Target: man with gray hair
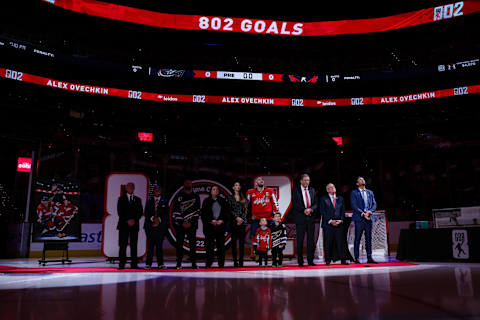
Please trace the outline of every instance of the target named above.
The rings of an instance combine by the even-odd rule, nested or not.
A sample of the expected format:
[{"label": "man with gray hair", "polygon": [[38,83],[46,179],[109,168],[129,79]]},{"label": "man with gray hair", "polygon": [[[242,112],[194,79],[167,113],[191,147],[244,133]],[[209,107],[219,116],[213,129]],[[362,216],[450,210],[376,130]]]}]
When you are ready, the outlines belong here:
[{"label": "man with gray hair", "polygon": [[300,180],[300,187],[294,187],[292,191],[292,208],[294,216],[294,221],[296,225],[296,234],[297,254],[298,266],[304,266],[303,253],[303,248],[305,233],[307,234],[307,261],[309,266],[315,266],[314,259],[315,244],[314,242],[315,220],[315,215],[317,211],[317,204],[315,190],[310,186],[310,178],[308,174],[302,174]]},{"label": "man with gray hair", "polygon": [[333,260],[333,256],[332,252],[335,244],[337,249],[338,254],[342,264],[347,265],[344,249],[344,240],[342,224],[345,218],[345,206],[343,197],[337,195],[335,186],[332,182],[326,185],[326,190],[328,194],[320,198],[319,204],[320,212],[322,219],[321,225],[324,232],[324,239],[325,259],[326,265],[330,265],[331,261]]}]

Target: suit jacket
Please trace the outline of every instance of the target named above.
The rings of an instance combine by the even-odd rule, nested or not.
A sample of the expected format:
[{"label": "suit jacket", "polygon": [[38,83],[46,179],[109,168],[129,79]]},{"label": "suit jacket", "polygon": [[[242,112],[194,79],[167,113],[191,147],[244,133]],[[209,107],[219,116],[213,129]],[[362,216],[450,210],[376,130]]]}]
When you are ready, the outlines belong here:
[{"label": "suit jacket", "polygon": [[155,230],[159,230],[163,231],[167,228],[168,214],[168,200],[160,196],[160,198],[157,210],[157,216],[161,219],[160,223],[157,227],[153,227],[153,218],[155,215],[155,201],[153,196],[146,202],[145,209],[145,219],[144,228],[147,232]]},{"label": "suit jacket", "polygon": [[[294,218],[294,222],[297,224],[304,224],[307,220],[308,216],[303,213],[306,208],[304,201],[302,193],[304,189],[300,186],[295,186],[292,191],[292,207]],[[310,187],[308,189],[311,203],[310,204],[310,208],[313,210],[312,215],[309,219],[313,222],[317,213],[318,205],[314,188]]]},{"label": "suit jacket", "polygon": [[201,219],[202,219],[204,234],[212,231],[216,228],[225,228],[229,222],[230,214],[230,210],[228,204],[225,199],[219,196],[217,200],[221,207],[219,218],[216,220],[222,220],[225,222],[220,226],[216,227],[210,224],[211,221],[214,220],[212,208],[214,201],[211,197],[206,198],[203,202],[201,212]]},{"label": "suit jacket", "polygon": [[[328,194],[321,197],[319,201],[319,206],[320,212],[322,219],[322,228],[329,226],[328,222],[331,220],[340,220],[344,221],[345,217],[345,206],[343,197],[339,196],[336,196],[336,207],[334,208],[330,197]],[[335,213],[337,213],[339,217],[335,217]]]},{"label": "suit jacket", "polygon": [[138,232],[139,226],[139,220],[143,214],[143,207],[140,198],[134,195],[132,203],[128,200],[127,194],[126,194],[118,198],[117,207],[117,211],[119,219],[117,226],[118,230],[129,228],[127,221],[131,219],[135,219],[135,223],[132,228],[136,229]]},{"label": "suit jacket", "polygon": [[363,198],[359,189],[357,188],[351,192],[350,199],[353,212],[352,217],[352,221],[362,221],[363,217],[361,216],[364,211],[370,211],[373,213],[376,209],[376,203],[374,195],[372,191],[366,188],[368,206],[365,207],[365,203]]}]

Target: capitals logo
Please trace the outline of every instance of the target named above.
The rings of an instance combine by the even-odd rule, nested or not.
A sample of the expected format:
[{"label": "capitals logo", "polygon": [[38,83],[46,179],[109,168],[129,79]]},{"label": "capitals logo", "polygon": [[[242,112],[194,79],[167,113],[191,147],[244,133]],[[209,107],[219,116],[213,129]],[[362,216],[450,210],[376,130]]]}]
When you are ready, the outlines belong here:
[{"label": "capitals logo", "polygon": [[313,83],[317,83],[318,79],[318,76],[306,76],[292,75],[288,75],[288,78],[290,82],[296,82]]},{"label": "capitals logo", "polygon": [[[202,205],[204,200],[208,197],[213,186],[217,186],[220,192],[219,196],[225,199],[231,195],[231,192],[223,185],[215,181],[201,179],[203,180],[196,180],[192,181],[192,192],[200,196],[200,206]],[[172,196],[169,201],[169,227],[167,235],[170,242],[175,248],[176,244],[176,226],[173,217],[173,209],[175,206],[178,198],[177,195],[183,190],[183,186],[180,186]],[[205,236],[203,230],[202,220],[199,217],[198,222],[198,227],[196,231],[196,252],[197,254],[206,252]],[[225,245],[229,244],[231,240],[231,234],[227,232],[225,234]],[[188,251],[191,249],[187,238],[184,239],[184,249]]]},{"label": "capitals logo", "polygon": [[253,204],[256,205],[264,206],[270,203],[270,192],[266,191],[268,192],[265,192],[264,197],[260,198],[259,198],[254,194],[251,196],[255,198],[253,201]]}]

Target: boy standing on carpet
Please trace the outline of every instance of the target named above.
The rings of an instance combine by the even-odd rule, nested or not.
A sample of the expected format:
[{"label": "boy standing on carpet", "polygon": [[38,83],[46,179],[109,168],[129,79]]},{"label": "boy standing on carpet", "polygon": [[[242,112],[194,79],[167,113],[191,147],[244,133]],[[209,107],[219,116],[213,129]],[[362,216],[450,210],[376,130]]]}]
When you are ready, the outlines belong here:
[{"label": "boy standing on carpet", "polygon": [[254,246],[256,246],[256,254],[259,258],[259,266],[262,267],[262,260],[264,260],[264,266],[266,267],[268,263],[268,257],[267,253],[270,248],[271,250],[272,244],[272,235],[271,231],[267,226],[267,218],[261,218],[259,223],[260,227],[256,231],[255,235],[254,240],[255,241]]},{"label": "boy standing on carpet", "polygon": [[271,248],[272,256],[272,267],[281,267],[283,260],[283,251],[285,247],[287,239],[286,228],[285,224],[281,223],[281,213],[275,213],[274,218],[274,224],[270,225],[270,229],[272,234],[272,250]]}]

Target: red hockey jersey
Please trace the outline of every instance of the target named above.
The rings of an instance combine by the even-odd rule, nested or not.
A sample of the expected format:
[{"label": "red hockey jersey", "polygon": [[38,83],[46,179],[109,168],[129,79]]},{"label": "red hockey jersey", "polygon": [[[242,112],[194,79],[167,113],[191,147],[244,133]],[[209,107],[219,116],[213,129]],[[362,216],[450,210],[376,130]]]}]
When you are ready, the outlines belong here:
[{"label": "red hockey jersey", "polygon": [[257,246],[257,250],[262,251],[268,251],[272,246],[272,234],[270,229],[266,227],[263,230],[262,227],[261,227],[257,229],[254,240],[255,240],[254,246],[255,245]]},{"label": "red hockey jersey", "polygon": [[273,190],[269,188],[265,188],[261,193],[256,189],[252,189],[248,190],[246,195],[248,201],[251,205],[252,216],[254,216],[258,219],[262,218],[266,218],[270,221],[273,217],[271,213],[279,211],[279,206],[275,194]]}]

